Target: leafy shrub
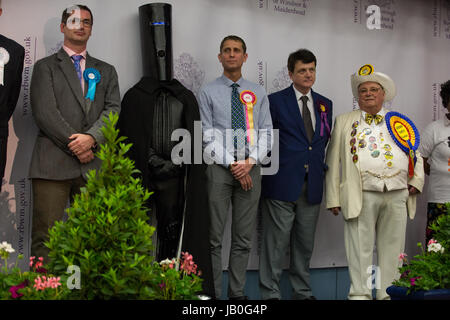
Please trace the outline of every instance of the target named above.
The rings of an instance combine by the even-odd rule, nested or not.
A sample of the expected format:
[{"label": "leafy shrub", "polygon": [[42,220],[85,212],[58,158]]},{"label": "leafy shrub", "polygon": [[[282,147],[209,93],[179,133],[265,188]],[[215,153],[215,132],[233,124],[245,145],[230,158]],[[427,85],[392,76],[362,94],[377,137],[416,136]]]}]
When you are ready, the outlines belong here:
[{"label": "leafy shrub", "polygon": [[102,145],[97,155],[102,161],[101,169],[97,172],[93,170],[88,173],[87,183],[75,197],[72,205],[68,210],[68,218],[66,222],[58,221],[49,231],[49,241],[45,244],[50,250],[49,256],[50,260],[49,267],[55,274],[65,274],[68,267],[72,265],[79,266],[81,273],[81,288],[70,292],[68,298],[79,299],[141,299],[150,298],[153,263],[153,248],[151,238],[155,229],[147,223],[147,209],[145,205],[150,193],[143,188],[140,179],[132,177],[136,170],[132,161],[124,155],[132,145],[123,143],[126,137],[119,137],[119,132],[115,127],[118,120],[118,114],[111,113],[108,118],[104,118],[105,125],[102,129],[106,142]]}]

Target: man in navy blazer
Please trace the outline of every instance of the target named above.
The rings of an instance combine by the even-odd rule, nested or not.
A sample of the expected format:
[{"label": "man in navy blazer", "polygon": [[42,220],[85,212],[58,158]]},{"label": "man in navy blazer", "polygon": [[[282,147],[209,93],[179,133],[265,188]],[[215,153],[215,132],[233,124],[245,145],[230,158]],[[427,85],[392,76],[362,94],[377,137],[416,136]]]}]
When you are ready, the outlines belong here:
[{"label": "man in navy blazer", "polygon": [[260,258],[260,288],[262,299],[281,299],[279,285],[284,259],[287,251],[290,246],[290,279],[293,290],[293,299],[315,299],[310,288],[309,264],[313,249],[316,225],[323,193],[323,184],[326,167],[324,160],[326,146],[329,140],[332,123],[332,101],[311,89],[315,81],[317,60],[313,53],[303,48],[290,54],[288,61],[289,75],[293,83],[290,87],[269,95],[270,108],[274,129],[279,129],[279,140],[274,142],[279,144],[279,169],[276,174],[263,176],[261,205],[263,220],[263,240]]}]

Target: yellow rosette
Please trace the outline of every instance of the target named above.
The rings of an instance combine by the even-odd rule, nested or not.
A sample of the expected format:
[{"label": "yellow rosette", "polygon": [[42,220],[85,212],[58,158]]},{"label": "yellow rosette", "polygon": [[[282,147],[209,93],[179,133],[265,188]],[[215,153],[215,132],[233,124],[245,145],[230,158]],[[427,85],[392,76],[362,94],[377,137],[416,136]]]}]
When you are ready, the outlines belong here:
[{"label": "yellow rosette", "polygon": [[253,109],[256,102],[257,101],[256,96],[252,91],[248,90],[245,90],[240,93],[240,99],[242,103],[246,106],[246,115],[247,133],[248,131],[247,140],[251,146],[254,144],[254,124]]}]

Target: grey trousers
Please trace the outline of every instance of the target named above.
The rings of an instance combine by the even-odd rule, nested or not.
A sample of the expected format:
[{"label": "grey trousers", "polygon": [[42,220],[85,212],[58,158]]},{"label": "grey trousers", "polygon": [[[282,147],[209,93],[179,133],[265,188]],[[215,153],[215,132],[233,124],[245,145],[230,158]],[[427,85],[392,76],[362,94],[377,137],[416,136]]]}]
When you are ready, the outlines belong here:
[{"label": "grey trousers", "polygon": [[316,204],[312,205],[307,202],[307,187],[305,182],[300,197],[294,202],[288,202],[264,198],[261,200],[262,211],[263,235],[263,239],[259,265],[260,287],[261,299],[281,299],[280,288],[280,279],[286,254],[290,248],[290,260],[289,275],[293,292],[292,299],[304,299],[312,296],[310,284],[310,276],[309,265],[313,250],[315,230],[320,209],[320,204]]},{"label": "grey trousers", "polygon": [[215,291],[216,298],[220,299],[222,292],[222,241],[225,227],[229,214],[230,204],[232,208],[231,241],[231,245],[228,270],[229,272],[229,278],[228,297],[239,297],[244,296],[245,278],[251,247],[251,242],[256,220],[261,188],[261,183],[260,166],[254,166],[250,172],[253,184],[253,188],[247,192],[243,190],[238,180],[234,179],[230,171],[219,165],[214,164],[207,167],[206,174],[207,178],[208,200],[211,217],[209,234]]},{"label": "grey trousers", "polygon": [[49,263],[48,256],[49,250],[43,243],[49,240],[47,231],[54,225],[55,221],[59,221],[63,219],[64,214],[64,210],[69,200],[72,201],[75,194],[80,193],[80,189],[87,183],[81,176],[73,179],[58,181],[54,180],[36,179],[32,179],[33,197],[32,237],[31,250],[31,256],[44,257],[44,263]]}]

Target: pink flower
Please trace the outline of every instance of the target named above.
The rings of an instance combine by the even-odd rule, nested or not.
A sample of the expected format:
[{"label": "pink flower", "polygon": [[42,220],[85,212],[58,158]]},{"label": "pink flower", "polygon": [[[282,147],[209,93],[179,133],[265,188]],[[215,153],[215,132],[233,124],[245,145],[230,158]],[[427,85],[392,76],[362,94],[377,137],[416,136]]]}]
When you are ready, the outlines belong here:
[{"label": "pink flower", "polygon": [[197,266],[194,262],[193,260],[193,256],[191,255],[187,252],[182,252],[182,257],[183,255],[182,262],[180,268],[182,270],[184,270],[189,276],[191,273],[196,274],[197,272]]},{"label": "pink flower", "polygon": [[410,279],[411,286],[415,286],[416,284],[415,285],[416,280],[420,279],[422,277],[415,277]]},{"label": "pink flower", "polygon": [[[43,268],[43,262],[44,258],[43,257],[39,257],[37,262],[35,264],[34,263],[35,260],[35,256],[31,256],[33,257],[30,257],[30,261],[29,266],[34,268],[34,270],[40,273],[44,273],[47,271]],[[34,266],[32,265],[34,264]],[[43,271],[44,270],[46,271]]]},{"label": "pink flower", "polygon": [[48,278],[45,276],[38,276],[35,280],[34,288],[38,291],[41,290],[43,291],[44,290],[47,288],[54,288],[54,289],[61,285],[60,281],[60,277],[52,277]]},{"label": "pink flower", "polygon": [[26,280],[20,284],[16,286],[12,286],[9,290],[11,294],[13,299],[15,299],[19,298],[23,296],[23,294],[16,292],[20,289],[25,288],[28,284],[29,283],[28,280]]},{"label": "pink flower", "polygon": [[401,253],[398,258],[399,258],[400,262],[401,261],[407,262],[406,261],[407,254],[405,253]]},{"label": "pink flower", "polygon": [[433,239],[430,239],[428,243],[428,246],[435,243],[439,243],[435,240]]}]

